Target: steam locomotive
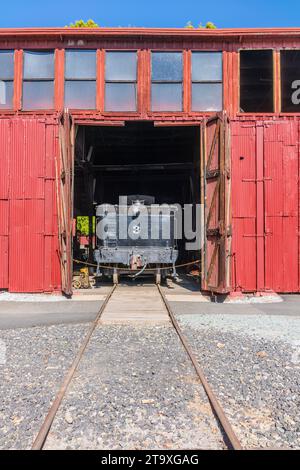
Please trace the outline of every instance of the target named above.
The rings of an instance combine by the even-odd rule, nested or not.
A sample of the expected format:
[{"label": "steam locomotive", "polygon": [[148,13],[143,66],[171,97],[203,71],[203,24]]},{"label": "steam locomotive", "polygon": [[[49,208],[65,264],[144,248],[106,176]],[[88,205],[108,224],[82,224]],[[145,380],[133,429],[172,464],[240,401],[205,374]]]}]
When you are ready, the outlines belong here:
[{"label": "steam locomotive", "polygon": [[94,257],[97,264],[96,277],[112,276],[114,283],[118,282],[119,274],[126,274],[133,278],[146,274],[154,275],[157,284],[169,274],[176,277],[175,263],[178,256],[176,241],[176,221],[177,205],[156,205],[154,197],[143,195],[132,195],[130,196],[120,196],[118,205],[103,204],[96,207],[96,224],[97,246],[94,252]]}]

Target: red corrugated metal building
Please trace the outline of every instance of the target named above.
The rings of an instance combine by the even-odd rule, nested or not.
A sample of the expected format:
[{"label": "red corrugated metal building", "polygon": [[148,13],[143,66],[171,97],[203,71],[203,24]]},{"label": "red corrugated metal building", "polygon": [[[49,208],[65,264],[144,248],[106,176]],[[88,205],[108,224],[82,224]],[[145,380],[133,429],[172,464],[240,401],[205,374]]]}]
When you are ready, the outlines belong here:
[{"label": "red corrugated metal building", "polygon": [[[80,126],[89,127],[85,138],[97,128],[106,129],[101,135],[106,139],[108,129],[122,129],[130,122],[151,124],[155,128],[180,129],[187,139],[189,126],[199,135],[199,169],[200,200],[205,203],[205,247],[202,251],[202,288],[222,292],[233,291],[254,292],[259,291],[300,292],[299,205],[300,59],[300,29],[226,29],[214,30],[118,28],[114,29],[52,29],[0,29],[0,289],[7,289],[11,292],[43,292],[70,291],[72,208],[72,180],[75,140]],[[123,72],[118,76],[115,66],[117,60],[122,61]],[[110,56],[111,52],[135,54]],[[75,54],[88,51],[84,56]]]}]

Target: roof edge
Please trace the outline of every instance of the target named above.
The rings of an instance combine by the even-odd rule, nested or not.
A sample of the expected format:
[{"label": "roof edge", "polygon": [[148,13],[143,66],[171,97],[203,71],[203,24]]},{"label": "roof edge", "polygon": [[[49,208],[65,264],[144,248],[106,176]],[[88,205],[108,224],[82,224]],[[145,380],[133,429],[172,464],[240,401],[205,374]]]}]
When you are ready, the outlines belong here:
[{"label": "roof edge", "polygon": [[54,27],[52,28],[0,28],[0,37],[47,37],[51,36],[56,37],[73,37],[80,36],[85,37],[89,36],[104,37],[120,37],[124,36],[131,37],[151,37],[155,36],[176,37],[213,37],[268,36],[300,36],[300,27],[280,28],[232,28],[214,29],[166,28],[133,28],[129,27],[125,28],[76,28],[66,27],[60,28]]}]

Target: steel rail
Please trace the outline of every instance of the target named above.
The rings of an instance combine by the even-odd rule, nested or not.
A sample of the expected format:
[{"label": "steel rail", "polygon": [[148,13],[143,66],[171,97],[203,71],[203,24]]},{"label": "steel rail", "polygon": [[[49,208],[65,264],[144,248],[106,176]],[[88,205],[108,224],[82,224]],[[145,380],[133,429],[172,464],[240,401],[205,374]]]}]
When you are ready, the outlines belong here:
[{"label": "steel rail", "polygon": [[115,283],[101,306],[95,319],[91,325],[77,354],[71,366],[65,376],[61,386],[56,396],[38,433],[32,445],[31,450],[42,450],[55,417],[59,407],[64,397],[76,370],[94,331],[108,302],[117,286]]},{"label": "steel rail", "polygon": [[191,361],[202,384],[210,403],[212,408],[220,423],[231,445],[234,450],[242,450],[242,446],[229,421],[221,405],[207,380],[205,376],[204,372],[200,366],[198,361],[192,350],[175,317],[171,309],[170,305],[163,292],[161,287],[158,283],[157,286],[159,292],[168,312],[171,321]]}]

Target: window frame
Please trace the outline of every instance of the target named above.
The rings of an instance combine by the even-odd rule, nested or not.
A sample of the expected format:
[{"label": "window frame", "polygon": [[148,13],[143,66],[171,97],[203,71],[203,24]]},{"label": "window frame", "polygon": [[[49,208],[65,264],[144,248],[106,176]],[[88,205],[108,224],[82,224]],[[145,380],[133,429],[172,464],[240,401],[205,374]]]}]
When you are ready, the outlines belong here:
[{"label": "window frame", "polygon": [[[103,112],[105,115],[114,114],[122,115],[126,114],[133,115],[137,115],[139,112],[139,94],[138,90],[139,86],[139,51],[142,49],[104,49],[103,60]],[[106,55],[110,53],[135,53],[136,73],[135,81],[131,80],[106,80]],[[124,110],[117,110],[111,111],[106,109],[106,84],[130,84],[135,85],[135,110],[128,111]]]},{"label": "window frame", "polygon": [[276,51],[279,52],[279,77],[278,84],[280,96],[279,103],[279,112],[280,116],[298,116],[300,115],[300,111],[296,112],[292,112],[282,111],[282,83],[281,64],[281,52],[290,51],[300,52],[300,47],[296,47],[292,48],[281,48]]},{"label": "window frame", "polygon": [[[246,47],[248,48],[240,48],[237,50],[238,56],[238,77],[237,104],[238,108],[236,112],[236,116],[267,116],[277,114],[282,114],[276,110],[276,105],[277,81],[280,90],[281,84],[280,76],[278,77],[276,73],[274,54],[277,49],[271,47],[261,48],[263,47],[256,48],[252,48]],[[272,73],[273,78],[272,82],[273,92],[273,111],[259,112],[246,112],[240,111],[241,105],[240,107],[241,101],[241,72],[240,74],[241,68],[240,53],[244,51],[272,51]]]},{"label": "window frame", "polygon": [[[185,68],[184,64],[185,58],[184,53],[184,49],[169,50],[165,50],[157,49],[159,50],[151,49],[150,52],[150,64],[149,68],[150,74],[149,80],[150,86],[150,91],[149,114],[162,114],[171,115],[176,114],[180,115],[185,112],[184,97],[186,83],[185,82]],[[157,53],[181,53],[182,71],[182,77],[181,81],[177,81],[155,80],[152,79],[152,54]],[[171,111],[173,110],[153,110],[152,105],[152,84],[177,84],[181,85],[181,110]]]},{"label": "window frame", "polygon": [[0,49],[0,53],[3,52],[11,52],[13,57],[13,73],[12,78],[6,79],[8,78],[1,78],[1,74],[0,77],[0,81],[7,83],[7,82],[12,83],[13,90],[12,97],[12,102],[10,107],[2,107],[0,108],[0,112],[9,111],[13,111],[14,109],[14,103],[15,83],[15,55],[16,49]]},{"label": "window frame", "polygon": [[[190,60],[190,112],[193,114],[207,114],[212,115],[224,111],[224,61],[223,50],[211,50],[205,49],[201,50],[191,49],[190,52],[191,53]],[[192,61],[193,53],[217,53],[221,55],[221,73],[222,77],[221,80],[193,80],[192,72]],[[197,110],[193,110],[193,91],[192,93],[193,84],[198,84],[196,83],[203,84],[220,84],[222,92],[221,95],[222,102],[220,110],[210,111]]]},{"label": "window frame", "polygon": [[[49,110],[54,111],[55,109],[55,91],[56,67],[55,63],[56,59],[55,49],[24,49],[22,56],[22,82],[21,107],[21,111],[26,112],[33,112],[45,111]],[[24,84],[29,82],[31,83],[36,82],[48,82],[53,83],[53,100],[52,107],[42,108],[36,108],[24,109]],[[53,57],[53,78],[24,78],[25,74],[24,75],[25,67],[25,56],[26,52],[39,53],[52,53]]]},{"label": "window frame", "polygon": [[[81,108],[71,107],[68,109],[79,111],[97,111],[97,80],[98,82],[97,71],[98,65],[97,54],[98,48],[94,49],[89,49],[77,48],[71,47],[73,48],[64,48],[64,70],[63,83],[64,97],[63,102],[65,107],[66,85],[67,82],[95,82],[95,97],[94,104],[95,104],[93,108]],[[89,51],[95,53],[95,78],[66,78],[66,60],[68,51],[71,52],[82,52]]]}]

